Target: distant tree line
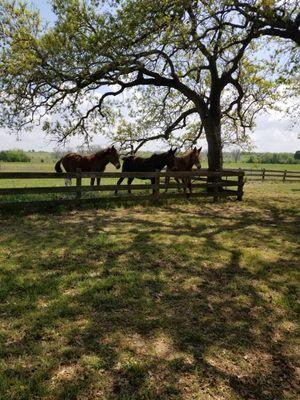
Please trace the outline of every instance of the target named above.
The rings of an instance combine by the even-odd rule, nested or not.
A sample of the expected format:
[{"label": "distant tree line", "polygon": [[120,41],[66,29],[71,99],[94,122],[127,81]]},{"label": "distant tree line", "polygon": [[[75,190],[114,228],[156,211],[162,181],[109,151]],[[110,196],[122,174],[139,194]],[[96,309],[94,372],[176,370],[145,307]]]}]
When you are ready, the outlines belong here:
[{"label": "distant tree line", "polygon": [[29,162],[32,160],[31,159],[24,151],[20,150],[12,149],[14,150],[0,151],[0,161],[7,162]]},{"label": "distant tree line", "polygon": [[[231,151],[223,152],[223,161],[226,163],[234,162],[266,164],[300,164],[300,151],[296,151],[295,153],[274,153],[268,152],[264,153],[244,152],[238,148]],[[28,152],[16,149],[10,149],[12,150],[0,151],[0,162],[35,162],[34,156],[32,160],[29,153],[34,153],[34,149]],[[45,156],[48,155],[52,162],[52,158],[59,159],[68,152],[77,152],[81,154],[89,154],[97,151],[101,148],[99,146],[95,146],[89,149],[81,148],[74,149],[69,148],[65,149],[56,149],[52,152],[45,152]],[[143,157],[148,157],[153,153],[150,151],[142,151],[137,154]],[[201,154],[203,161],[207,161],[207,152],[204,150]],[[43,163],[46,159],[42,158],[40,160],[36,160]]]},{"label": "distant tree line", "polygon": [[254,153],[248,154],[245,158],[245,162],[250,163],[276,164],[296,164],[300,163],[300,159],[297,159],[296,154],[295,152],[295,155],[291,153],[274,153],[269,152],[265,153]]}]

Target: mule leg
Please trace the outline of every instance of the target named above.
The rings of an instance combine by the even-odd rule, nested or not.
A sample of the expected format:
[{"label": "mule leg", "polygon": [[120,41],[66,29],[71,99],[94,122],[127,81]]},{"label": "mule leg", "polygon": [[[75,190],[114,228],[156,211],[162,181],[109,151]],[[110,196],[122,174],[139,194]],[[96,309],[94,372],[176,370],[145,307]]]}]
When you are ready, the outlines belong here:
[{"label": "mule leg", "polygon": [[182,178],[183,188],[184,194],[188,193],[187,192],[187,178]]},{"label": "mule leg", "polygon": [[119,179],[117,183],[117,188],[115,190],[115,194],[119,193],[118,192],[118,187],[122,182],[124,179],[124,177],[123,177],[119,178]]},{"label": "mule leg", "polygon": [[189,195],[193,194],[192,193],[192,182],[191,178],[187,178],[187,184],[189,191]]},{"label": "mule leg", "polygon": [[94,186],[95,178],[93,177],[91,177],[91,183],[90,181],[91,186]]},{"label": "mule leg", "polygon": [[[130,186],[132,182],[134,179],[135,178],[130,177],[129,179],[128,177],[128,182],[126,183]],[[130,194],[131,194],[131,190],[129,187],[128,192]]]},{"label": "mule leg", "polygon": [[[176,178],[174,178],[178,185],[182,184],[181,183],[180,179],[175,177]],[[181,189],[179,185],[178,189],[179,193]]]},{"label": "mule leg", "polygon": [[101,178],[97,178],[97,186],[101,185],[100,184]]}]

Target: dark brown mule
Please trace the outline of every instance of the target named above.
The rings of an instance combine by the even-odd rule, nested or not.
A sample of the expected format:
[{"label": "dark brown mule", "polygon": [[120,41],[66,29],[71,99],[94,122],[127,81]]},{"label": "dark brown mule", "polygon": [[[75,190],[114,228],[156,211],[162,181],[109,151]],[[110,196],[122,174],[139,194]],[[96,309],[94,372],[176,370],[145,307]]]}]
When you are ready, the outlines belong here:
[{"label": "dark brown mule", "polygon": [[[131,156],[123,158],[124,161],[122,167],[122,172],[153,172],[157,170],[162,170],[166,166],[172,167],[175,160],[175,153],[177,149],[171,150],[160,154],[154,154],[150,157],[146,158]],[[155,178],[139,177],[137,178],[142,179],[150,179],[152,184],[154,184]],[[119,186],[125,178],[121,177],[118,181],[116,185]],[[130,186],[135,177],[130,177],[128,180],[128,184]],[[115,193],[116,195],[118,191],[118,187],[116,187]],[[131,193],[130,187],[127,193]]]},{"label": "dark brown mule", "polygon": [[[194,165],[198,168],[196,169],[201,169],[200,153],[202,149],[202,147],[198,149],[195,146],[195,148],[185,155],[179,157],[175,157],[175,162],[173,166],[171,167],[167,167],[167,171],[191,171]],[[189,188],[189,192],[192,193],[191,182],[191,178],[186,177],[181,179],[184,186],[184,192],[187,192],[186,191],[187,186]],[[170,177],[166,177],[165,182],[166,187],[166,191],[167,191],[169,182],[170,181]],[[175,177],[176,182],[180,185],[180,179],[176,178]]]},{"label": "dark brown mule", "polygon": [[[114,146],[98,151],[97,153],[87,156],[82,156],[78,154],[74,153],[68,153],[58,161],[55,165],[55,169],[58,174],[63,172],[61,168],[60,164],[62,164],[66,172],[76,172],[77,169],[81,169],[81,171],[86,172],[103,172],[105,169],[107,164],[111,163],[118,169],[120,168],[120,164],[119,157],[118,153]],[[95,178],[91,178],[91,185],[94,185]],[[97,185],[100,185],[100,178],[97,178]],[[69,182],[71,185],[71,178]],[[66,184],[67,186],[67,179]]]}]

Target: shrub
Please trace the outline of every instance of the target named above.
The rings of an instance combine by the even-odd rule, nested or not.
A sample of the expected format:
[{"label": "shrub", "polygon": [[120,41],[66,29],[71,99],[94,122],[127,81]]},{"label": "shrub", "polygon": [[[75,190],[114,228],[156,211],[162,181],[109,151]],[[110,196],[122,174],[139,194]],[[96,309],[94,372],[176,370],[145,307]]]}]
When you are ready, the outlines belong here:
[{"label": "shrub", "polygon": [[5,151],[1,151],[0,154],[0,161],[9,162],[30,162],[31,160],[30,158],[24,151],[20,150],[9,150]]},{"label": "shrub", "polygon": [[256,163],[260,161],[258,159],[257,156],[253,155],[252,154],[246,162],[249,163]]},{"label": "shrub", "polygon": [[[245,162],[252,163],[273,164],[294,164],[300,162],[295,158],[296,152],[294,156],[294,158],[292,153],[272,153],[268,152],[266,153],[257,153],[249,154],[249,159]],[[299,153],[299,158],[300,156],[300,151]]]}]

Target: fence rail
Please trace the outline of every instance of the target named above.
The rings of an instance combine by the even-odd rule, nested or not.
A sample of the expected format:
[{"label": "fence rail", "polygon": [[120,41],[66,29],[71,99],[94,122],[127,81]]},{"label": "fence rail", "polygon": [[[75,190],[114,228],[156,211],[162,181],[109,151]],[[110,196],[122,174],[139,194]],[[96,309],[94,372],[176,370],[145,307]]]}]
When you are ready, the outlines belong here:
[{"label": "fence rail", "polygon": [[[287,182],[300,182],[300,171],[277,170],[265,169],[258,170],[250,169],[226,169],[220,172],[213,172],[205,169],[182,172],[175,171],[161,172],[83,172],[79,170],[75,173],[21,172],[0,172],[0,180],[18,180],[23,179],[27,181],[39,179],[75,179],[75,186],[18,187],[0,188],[0,208],[19,206],[32,206],[36,207],[44,205],[76,204],[94,202],[100,202],[148,200],[152,200],[187,197],[187,193],[165,192],[166,186],[163,178],[188,178],[192,180],[192,193],[189,197],[209,196],[216,200],[222,197],[232,196],[242,201],[245,177],[250,180],[257,180],[261,181],[272,180]],[[129,185],[103,184],[104,179],[121,178],[129,178],[133,177],[151,179],[155,183],[147,184],[138,183]],[[71,198],[59,198],[48,200],[25,200],[17,196],[22,195],[41,195],[45,194],[69,194],[75,196]],[[102,185],[98,186],[88,186],[83,184],[83,178],[101,178]],[[172,182],[167,185],[168,189],[184,189],[182,180],[180,184]],[[122,192],[130,190],[136,194],[116,196],[111,194],[117,189]],[[107,192],[108,195],[89,198],[85,196],[91,192]],[[144,194],[151,189],[152,194]],[[13,200],[8,197],[13,195]]]},{"label": "fence rail", "polygon": [[291,182],[296,182],[300,181],[300,171],[283,170],[279,170],[259,169],[261,170],[253,169],[243,169],[244,173],[245,171],[245,176],[251,180],[259,180],[263,181],[270,180],[280,180],[284,182],[288,181]]},{"label": "fence rail", "polygon": [[215,172],[204,169],[199,170],[185,171],[148,172],[85,172],[65,173],[31,172],[0,172],[0,179],[40,179],[45,178],[49,179],[68,178],[75,178],[79,175],[83,178],[89,178],[93,177],[98,178],[118,178],[122,177],[126,178],[131,177],[140,178],[163,177],[199,177],[203,176],[204,177],[236,176],[244,171],[240,169],[225,169],[219,172]]},{"label": "fence rail", "polygon": [[[224,170],[220,172],[213,172],[203,169],[184,172],[110,172],[95,173],[93,172],[82,172],[79,170],[75,173],[44,173],[24,172],[20,173],[4,172],[0,173],[0,180],[12,180],[25,179],[29,181],[33,179],[75,179],[75,186],[20,187],[6,188],[0,188],[0,209],[3,208],[18,206],[32,206],[36,207],[44,205],[76,204],[92,202],[109,202],[116,201],[155,200],[162,199],[192,197],[208,196],[213,198],[215,201],[222,197],[232,196],[241,201],[243,196],[244,176],[245,174],[243,170]],[[61,198],[53,200],[30,200],[16,199],[5,201],[5,197],[10,196],[52,194],[54,193],[69,194],[73,194],[74,198]],[[129,185],[103,184],[103,180],[110,178],[121,178],[119,177],[128,178],[133,177],[150,179],[154,183],[148,184],[133,184]],[[184,193],[171,192],[165,193],[164,189],[186,189],[182,179],[186,180],[187,178],[192,180],[192,194],[189,194],[187,189]],[[88,186],[83,184],[83,178],[101,178],[102,185],[98,186]],[[121,196],[111,194],[117,189],[121,191],[129,190],[137,192],[133,195]],[[84,196],[89,192],[108,192],[107,196],[101,196],[90,198]],[[167,177],[181,179],[180,183],[171,182],[166,186],[163,179]],[[142,193],[146,190],[152,190],[152,194],[148,194]]]}]

